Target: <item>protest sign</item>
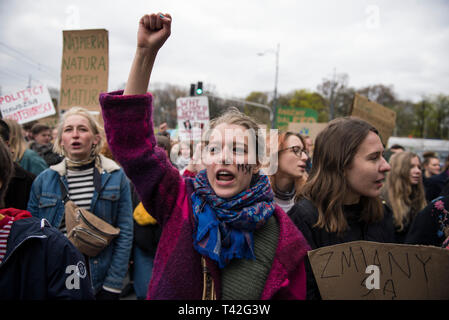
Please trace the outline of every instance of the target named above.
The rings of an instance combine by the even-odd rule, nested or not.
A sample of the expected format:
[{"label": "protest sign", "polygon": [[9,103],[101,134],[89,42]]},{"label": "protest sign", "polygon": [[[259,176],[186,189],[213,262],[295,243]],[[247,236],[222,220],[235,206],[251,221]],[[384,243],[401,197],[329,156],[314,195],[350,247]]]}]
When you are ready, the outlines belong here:
[{"label": "protest sign", "polygon": [[0,96],[0,109],[3,118],[15,120],[20,124],[22,124],[50,116],[56,113],[55,109],[48,90],[45,85],[40,85],[28,88]]},{"label": "protest sign", "polygon": [[74,106],[80,106],[92,111],[100,111],[99,100],[99,93],[108,91],[108,31],[104,29],[97,29],[93,30],[85,30],[63,31],[63,54],[61,72],[60,110],[66,110]]},{"label": "protest sign", "polygon": [[316,123],[318,118],[318,111],[308,108],[304,108],[289,106],[279,106],[277,112],[276,123],[276,127],[280,130],[285,130],[288,128],[288,124],[297,122],[306,123]]},{"label": "protest sign", "polygon": [[410,299],[449,299],[449,250],[431,246],[394,244],[363,241],[355,241],[342,244],[324,247],[307,252],[309,257],[313,272],[323,299],[367,299],[371,300]]},{"label": "protest sign", "polygon": [[388,139],[393,133],[396,123],[396,112],[377,103],[371,101],[365,97],[358,94],[355,94],[352,107],[350,114],[354,116],[358,117],[368,122],[376,128],[379,132],[382,141],[384,145],[387,145]]},{"label": "protest sign", "polygon": [[316,137],[327,125],[327,123],[289,123],[288,126],[288,131],[301,134],[303,136],[308,136],[313,140],[311,141],[315,141]]},{"label": "protest sign", "polygon": [[178,127],[178,134],[179,140],[189,140],[200,141],[201,139],[202,132],[208,129],[209,123],[209,109],[208,98],[205,96],[201,96],[197,97],[186,97],[176,99]]}]

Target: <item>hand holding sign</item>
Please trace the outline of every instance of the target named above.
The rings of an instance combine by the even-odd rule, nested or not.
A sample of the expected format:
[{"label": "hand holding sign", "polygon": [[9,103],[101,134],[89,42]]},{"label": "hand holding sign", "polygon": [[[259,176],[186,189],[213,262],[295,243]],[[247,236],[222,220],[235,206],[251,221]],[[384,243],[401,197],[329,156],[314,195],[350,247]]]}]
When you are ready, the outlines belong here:
[{"label": "hand holding sign", "polygon": [[171,31],[171,16],[168,14],[160,14],[162,13],[155,14],[153,13],[142,17],[139,22],[139,27],[137,37],[137,44],[138,48],[149,49],[152,51],[158,51],[163,45],[170,35]]}]

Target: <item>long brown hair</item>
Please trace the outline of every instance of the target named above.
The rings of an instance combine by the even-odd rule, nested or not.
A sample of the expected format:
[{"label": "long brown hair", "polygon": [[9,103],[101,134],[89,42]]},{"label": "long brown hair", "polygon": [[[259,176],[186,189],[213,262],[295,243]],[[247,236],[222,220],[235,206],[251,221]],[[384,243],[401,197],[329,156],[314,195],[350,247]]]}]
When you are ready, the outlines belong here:
[{"label": "long brown hair", "polygon": [[[286,146],[286,141],[290,136],[294,136],[298,137],[303,145],[303,148],[305,148],[305,142],[303,137],[299,134],[291,132],[282,132],[278,134],[278,150],[283,150]],[[295,191],[296,191],[295,198],[298,198],[301,194],[303,185],[304,185],[306,180],[305,178],[305,174],[300,178],[296,178],[294,179]],[[268,175],[272,188],[275,188],[276,184],[276,179],[277,173],[274,174],[269,176]],[[270,155],[273,159],[274,156],[279,157],[278,152],[277,150],[270,150]]]},{"label": "long brown hair", "polygon": [[[370,132],[378,133],[378,131],[370,124],[360,119],[352,117],[345,117],[336,119],[330,122],[326,128],[319,133],[315,141],[315,147],[313,156],[312,167],[309,177],[303,188],[302,196],[310,200],[316,207],[318,211],[318,220],[315,226],[324,229],[329,232],[336,232],[340,234],[347,229],[348,225],[343,211],[343,207],[345,195],[349,192],[349,188],[345,173],[352,163],[355,156],[360,146]],[[361,196],[360,201],[362,208],[362,214],[360,218],[367,223],[379,221],[383,218],[383,207],[380,199]]]},{"label": "long brown hair", "polygon": [[414,215],[426,206],[426,201],[424,188],[422,180],[420,179],[418,185],[411,185],[410,180],[411,161],[414,157],[419,158],[415,153],[405,151],[393,155],[390,159],[391,170],[387,175],[386,182],[382,192],[386,197],[393,211],[394,223],[399,229],[399,231],[402,231],[405,225],[412,219]]}]

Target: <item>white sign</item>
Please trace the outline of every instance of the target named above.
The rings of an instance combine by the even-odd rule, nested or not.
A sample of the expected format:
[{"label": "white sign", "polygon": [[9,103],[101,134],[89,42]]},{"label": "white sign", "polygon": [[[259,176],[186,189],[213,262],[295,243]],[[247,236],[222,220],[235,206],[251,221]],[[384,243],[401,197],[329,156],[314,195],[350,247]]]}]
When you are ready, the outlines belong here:
[{"label": "white sign", "polygon": [[17,91],[6,95],[0,96],[0,109],[3,118],[15,120],[20,124],[47,117],[55,114],[56,112],[46,85],[39,85],[32,87]]},{"label": "white sign", "polygon": [[209,111],[208,98],[205,96],[200,96],[196,97],[185,97],[176,99],[178,126],[178,134],[179,140],[189,140],[200,141],[202,133],[203,132],[208,129],[209,123]]}]

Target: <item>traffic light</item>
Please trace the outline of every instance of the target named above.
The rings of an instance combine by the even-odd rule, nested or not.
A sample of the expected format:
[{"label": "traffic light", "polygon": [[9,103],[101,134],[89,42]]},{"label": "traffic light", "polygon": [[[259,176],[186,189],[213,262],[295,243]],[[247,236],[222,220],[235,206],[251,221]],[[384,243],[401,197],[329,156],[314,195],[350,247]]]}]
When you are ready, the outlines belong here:
[{"label": "traffic light", "polygon": [[195,84],[191,84],[190,89],[190,96],[195,96]]},{"label": "traffic light", "polygon": [[198,82],[197,85],[196,94],[198,95],[202,95],[203,93],[203,84],[202,82]]}]

